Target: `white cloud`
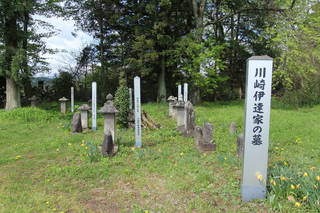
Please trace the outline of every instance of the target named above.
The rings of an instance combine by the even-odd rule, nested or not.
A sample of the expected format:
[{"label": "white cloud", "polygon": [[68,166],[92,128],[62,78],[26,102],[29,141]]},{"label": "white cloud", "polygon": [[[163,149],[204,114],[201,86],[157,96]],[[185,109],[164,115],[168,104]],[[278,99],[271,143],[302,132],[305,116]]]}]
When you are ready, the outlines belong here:
[{"label": "white cloud", "polygon": [[[59,51],[53,55],[47,54],[43,56],[47,58],[47,62],[51,64],[50,65],[51,70],[50,76],[54,75],[54,74],[58,73],[58,69],[69,64],[73,64],[76,63],[72,59],[71,52],[78,52],[86,45],[93,42],[93,37],[82,31],[76,31],[75,22],[72,20],[63,20],[63,18],[57,17],[48,18],[41,16],[36,16],[33,18],[45,21],[54,26],[57,31],[56,35],[53,36],[44,40],[48,48],[55,49]],[[36,30],[42,33],[48,31],[42,27],[41,27]],[[71,33],[76,33],[77,35],[75,38]],[[47,74],[38,74],[38,76],[49,75]]]}]

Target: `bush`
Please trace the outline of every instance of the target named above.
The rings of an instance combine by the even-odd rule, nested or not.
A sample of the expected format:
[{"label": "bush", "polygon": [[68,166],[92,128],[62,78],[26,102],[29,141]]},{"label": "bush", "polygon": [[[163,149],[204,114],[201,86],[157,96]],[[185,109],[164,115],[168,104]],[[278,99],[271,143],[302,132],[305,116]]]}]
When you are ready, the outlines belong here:
[{"label": "bush", "polygon": [[128,128],[128,124],[129,108],[129,91],[128,87],[122,84],[118,87],[118,88],[115,94],[115,105],[117,109],[119,112],[117,115],[117,122],[120,127],[124,128]]}]

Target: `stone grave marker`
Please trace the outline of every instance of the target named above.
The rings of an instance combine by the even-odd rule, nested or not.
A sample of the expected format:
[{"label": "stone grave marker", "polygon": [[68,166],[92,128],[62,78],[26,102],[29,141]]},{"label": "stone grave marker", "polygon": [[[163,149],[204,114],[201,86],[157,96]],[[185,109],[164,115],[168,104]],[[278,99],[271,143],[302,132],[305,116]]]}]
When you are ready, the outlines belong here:
[{"label": "stone grave marker", "polygon": [[115,107],[113,101],[113,96],[110,94],[109,93],[106,97],[106,101],[107,100],[104,105],[98,112],[104,115],[104,132],[105,136],[110,130],[112,137],[113,141],[116,141],[116,113],[118,113],[118,111]]},{"label": "stone grave marker", "polygon": [[96,82],[92,82],[92,98],[91,102],[92,108],[92,130],[95,131],[97,130],[97,87]]},{"label": "stone grave marker", "polygon": [[90,109],[91,109],[88,104],[84,104],[82,105],[77,109],[80,111],[81,117],[81,124],[83,129],[88,129],[88,114]]},{"label": "stone grave marker", "polygon": [[175,97],[173,96],[169,96],[167,100],[169,104],[169,117],[173,117],[173,106],[175,101]]},{"label": "stone grave marker", "polygon": [[81,119],[81,115],[80,112],[76,112],[76,114],[75,112],[72,119],[71,128],[72,133],[81,133],[82,131]]},{"label": "stone grave marker", "polygon": [[186,83],[184,83],[183,96],[183,97],[185,104],[188,100],[188,84]]},{"label": "stone grave marker", "polygon": [[237,124],[235,122],[231,122],[230,126],[229,127],[229,134],[232,135],[236,133],[237,129]]},{"label": "stone grave marker", "polygon": [[182,88],[182,87],[179,83],[178,88],[178,101],[183,101]]},{"label": "stone grave marker", "polygon": [[118,150],[118,146],[114,143],[111,132],[108,130],[104,137],[103,143],[101,147],[102,155],[105,157],[111,157],[115,155],[115,154]]},{"label": "stone grave marker", "polygon": [[249,201],[257,199],[264,199],[266,195],[267,169],[268,161],[269,130],[270,116],[271,93],[272,71],[272,67],[273,59],[268,56],[253,56],[247,60],[246,93],[245,116],[245,129],[244,136],[245,140],[243,162],[242,182],[241,189],[241,196],[243,201]]},{"label": "stone grave marker", "polygon": [[134,79],[134,104],[135,124],[135,147],[140,148],[142,147],[141,127],[141,100],[140,81],[140,77],[136,76]]},{"label": "stone grave marker", "polygon": [[199,126],[196,126],[194,132],[194,137],[197,149],[201,152],[208,152],[215,151],[216,149],[216,144],[214,143],[212,133],[213,135],[213,125],[210,123],[204,123],[204,124],[203,128]]},{"label": "stone grave marker", "polygon": [[59,99],[60,105],[60,107],[61,113],[66,114],[67,113],[66,102],[69,100],[67,98],[63,97]]},{"label": "stone grave marker", "polygon": [[176,105],[174,106],[175,110],[175,115],[177,123],[177,130],[182,132],[182,130],[183,132],[185,128],[184,124],[185,126],[185,106],[183,101],[180,101],[178,100]]},{"label": "stone grave marker", "polygon": [[30,103],[31,101],[31,107],[37,107],[37,102],[38,98],[34,95],[30,98],[29,99]]},{"label": "stone grave marker", "polygon": [[73,114],[74,110],[74,87],[71,87],[71,111]]},{"label": "stone grave marker", "polygon": [[188,100],[185,104],[185,109],[184,122],[184,126],[185,128],[183,134],[184,136],[189,137],[193,136],[193,134],[195,126],[195,114],[192,103],[189,101]]}]

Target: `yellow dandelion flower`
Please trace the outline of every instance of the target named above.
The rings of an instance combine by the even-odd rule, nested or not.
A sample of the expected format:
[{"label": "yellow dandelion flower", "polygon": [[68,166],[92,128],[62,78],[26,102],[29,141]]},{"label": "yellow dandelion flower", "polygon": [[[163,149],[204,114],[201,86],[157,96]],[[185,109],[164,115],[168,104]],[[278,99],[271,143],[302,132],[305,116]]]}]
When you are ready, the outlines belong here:
[{"label": "yellow dandelion flower", "polygon": [[302,206],[301,205],[301,203],[299,202],[295,202],[295,206],[298,207]]},{"label": "yellow dandelion flower", "polygon": [[287,178],[282,176],[280,176],[280,180],[285,181],[287,180]]},{"label": "yellow dandelion flower", "polygon": [[14,158],[19,159],[21,158],[21,155],[18,155]]},{"label": "yellow dandelion flower", "polygon": [[276,186],[276,182],[272,179],[270,182],[272,185]]},{"label": "yellow dandelion flower", "polygon": [[260,181],[264,180],[263,179],[263,176],[259,173],[256,173],[256,178]]},{"label": "yellow dandelion flower", "polygon": [[284,165],[287,166],[288,166],[288,164],[285,160]]},{"label": "yellow dandelion flower", "polygon": [[69,143],[68,142],[68,146],[71,146],[73,144]]},{"label": "yellow dandelion flower", "polygon": [[225,158],[224,156],[224,160],[227,160],[226,156]]},{"label": "yellow dandelion flower", "polygon": [[132,147],[131,150],[134,151],[135,149],[135,147]]},{"label": "yellow dandelion flower", "polygon": [[316,176],[316,180],[319,181],[320,181],[320,176]]},{"label": "yellow dandelion flower", "polygon": [[84,144],[82,142],[80,146],[82,146],[83,148]]},{"label": "yellow dandelion flower", "polygon": [[306,172],[304,172],[303,176],[306,177],[308,176],[308,173]]},{"label": "yellow dandelion flower", "polygon": [[292,187],[290,188],[294,190],[295,188],[295,186],[294,185],[289,186]]},{"label": "yellow dandelion flower", "polygon": [[279,150],[279,147],[275,147],[275,150]]},{"label": "yellow dandelion flower", "polygon": [[56,151],[59,152],[59,148],[57,148]]},{"label": "yellow dandelion flower", "polygon": [[311,167],[310,169],[311,171],[315,171],[316,169],[316,167]]},{"label": "yellow dandelion flower", "polygon": [[88,148],[86,145],[85,149],[87,150]]},{"label": "yellow dandelion flower", "polygon": [[149,211],[147,210],[145,210],[145,213],[149,213]]},{"label": "yellow dandelion flower", "polygon": [[185,154],[182,152],[181,151],[180,156],[183,156]]},{"label": "yellow dandelion flower", "polygon": [[49,201],[46,201],[47,206],[49,203]]},{"label": "yellow dandelion flower", "polygon": [[284,148],[281,148],[281,151],[284,151]]},{"label": "yellow dandelion flower", "polygon": [[303,199],[303,201],[306,201],[308,198],[308,196],[304,196]]}]

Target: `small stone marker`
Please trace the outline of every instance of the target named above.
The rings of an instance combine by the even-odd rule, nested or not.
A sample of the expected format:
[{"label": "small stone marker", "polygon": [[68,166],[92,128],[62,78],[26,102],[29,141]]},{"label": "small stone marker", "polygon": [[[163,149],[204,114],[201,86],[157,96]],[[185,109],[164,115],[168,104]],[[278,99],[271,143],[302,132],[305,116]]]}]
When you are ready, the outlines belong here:
[{"label": "small stone marker", "polygon": [[185,104],[188,100],[188,84],[186,83],[184,83],[183,96],[183,97]]},{"label": "small stone marker", "polygon": [[273,59],[268,56],[253,56],[247,60],[246,95],[245,118],[245,131],[244,135],[245,141],[243,163],[243,169],[241,191],[242,201],[250,201],[256,199],[264,199],[266,195],[267,169],[268,161],[269,130],[270,116],[271,89],[272,75],[272,67]]},{"label": "small stone marker", "polygon": [[92,106],[92,130],[95,131],[97,130],[97,87],[96,82],[92,82],[92,98],[91,102]]},{"label": "small stone marker", "polygon": [[78,112],[74,113],[72,120],[71,127],[72,134],[73,133],[80,133],[82,132],[81,117],[80,113]]},{"label": "small stone marker", "polygon": [[182,101],[177,101],[177,103],[174,107],[176,112],[175,115],[177,122],[177,130],[182,132],[183,130],[184,132],[185,126],[184,128],[185,122],[185,109],[184,102]]},{"label": "small stone marker", "polygon": [[204,123],[204,127],[196,126],[194,132],[194,137],[197,149],[201,152],[208,152],[215,151],[216,149],[216,145],[213,140],[212,133],[213,135],[213,125],[210,123]]},{"label": "small stone marker", "polygon": [[185,104],[185,106],[184,124],[185,129],[183,135],[187,137],[189,137],[193,136],[193,134],[195,126],[195,114],[192,103],[189,101],[188,100]]},{"label": "small stone marker", "polygon": [[237,138],[237,153],[238,157],[242,159],[243,158],[244,144],[244,134],[242,133],[238,135]]},{"label": "small stone marker", "polygon": [[81,115],[81,124],[83,129],[88,129],[88,113],[91,108],[90,108],[88,104],[84,104],[82,105],[77,109],[80,111]]},{"label": "small stone marker", "polygon": [[169,96],[167,100],[169,104],[169,117],[173,117],[173,105],[175,101],[175,97],[173,96]]},{"label": "small stone marker", "polygon": [[229,134],[232,135],[236,133],[237,129],[237,124],[235,122],[231,122],[230,126],[229,127]]},{"label": "small stone marker", "polygon": [[140,148],[142,147],[141,130],[141,100],[140,81],[140,77],[136,76],[134,79],[134,100],[135,108],[134,106],[135,118],[135,147]]},{"label": "small stone marker", "polygon": [[179,83],[178,88],[178,99],[179,101],[183,101],[182,88],[182,87]]},{"label": "small stone marker", "polygon": [[108,94],[106,98],[107,101],[106,102],[102,108],[98,111],[99,113],[104,114],[104,132],[105,136],[110,130],[112,137],[113,141],[116,141],[116,128],[115,130],[116,124],[116,113],[118,113],[118,111],[115,107],[113,101],[113,96],[110,94]]},{"label": "small stone marker", "polygon": [[66,114],[67,110],[66,107],[66,103],[68,100],[68,99],[64,97],[59,99],[60,103],[60,107],[61,113]]},{"label": "small stone marker", "polygon": [[111,132],[108,130],[106,134],[105,133],[104,138],[101,151],[102,151],[102,155],[105,157],[110,157],[115,156],[113,155],[117,152],[118,148],[116,144],[114,144],[114,141],[113,141]]},{"label": "small stone marker", "polygon": [[37,107],[37,102],[38,98],[34,95],[30,98],[29,99],[30,103],[31,101],[31,107]]},{"label": "small stone marker", "polygon": [[132,99],[132,88],[129,88],[129,110],[132,110],[133,108],[133,107],[132,104],[133,106]]},{"label": "small stone marker", "polygon": [[71,111],[73,114],[74,110],[74,87],[71,87]]}]

